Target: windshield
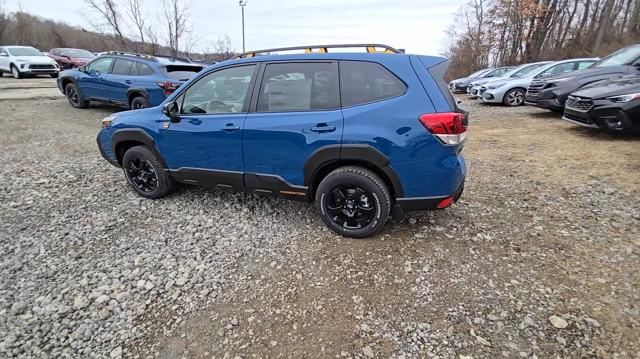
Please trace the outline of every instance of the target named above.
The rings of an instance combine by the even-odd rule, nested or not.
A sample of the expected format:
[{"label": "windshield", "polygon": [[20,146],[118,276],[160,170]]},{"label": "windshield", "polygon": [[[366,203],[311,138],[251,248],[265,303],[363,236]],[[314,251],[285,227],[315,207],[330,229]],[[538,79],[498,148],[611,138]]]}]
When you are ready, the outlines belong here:
[{"label": "windshield", "polygon": [[88,58],[92,59],[96,57],[94,54],[86,50],[78,49],[66,49],[62,51],[62,54],[70,57],[77,58]]},{"label": "windshield", "polygon": [[522,77],[526,75],[544,64],[532,64],[517,71],[510,76],[510,77],[517,78]]},{"label": "windshield", "polygon": [[640,46],[634,46],[621,49],[604,58],[592,65],[592,67],[604,67],[617,66],[621,65],[630,64],[635,60],[640,57]]},{"label": "windshield", "polygon": [[11,55],[16,56],[44,56],[40,51],[34,48],[30,47],[9,47],[7,49]]},{"label": "windshield", "polygon": [[501,67],[503,68],[498,68],[486,74],[484,77],[499,77],[501,76],[510,70],[511,70],[511,67]]},{"label": "windshield", "polygon": [[478,71],[477,71],[468,76],[469,77],[477,77],[490,70],[486,69],[483,69]]}]

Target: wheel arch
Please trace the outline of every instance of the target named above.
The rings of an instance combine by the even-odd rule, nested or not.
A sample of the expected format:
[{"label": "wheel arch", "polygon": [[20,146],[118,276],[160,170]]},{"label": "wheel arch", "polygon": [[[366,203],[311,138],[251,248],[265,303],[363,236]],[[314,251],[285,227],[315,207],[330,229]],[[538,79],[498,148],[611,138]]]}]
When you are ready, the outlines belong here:
[{"label": "wheel arch", "polygon": [[380,177],[386,184],[390,192],[392,199],[404,197],[403,189],[400,181],[397,175],[393,169],[389,164],[389,159],[383,154],[372,146],[364,144],[354,144],[352,145],[334,145],[326,146],[314,151],[304,165],[304,185],[308,187],[308,193],[309,199],[313,200],[317,188],[322,179],[332,171],[340,167],[352,165],[366,168],[372,171]]},{"label": "wheel arch", "polygon": [[147,147],[159,158],[162,165],[167,169],[166,163],[163,158],[158,152],[155,146],[155,141],[148,133],[141,129],[121,129],[115,131],[112,136],[112,152],[115,156],[118,164],[122,165],[122,160],[126,151],[131,148],[136,146],[143,145]]},{"label": "wheel arch", "polygon": [[145,98],[148,102],[149,100],[149,95],[147,90],[143,88],[131,88],[127,90],[127,104],[131,107],[131,103],[135,97],[141,96]]},{"label": "wheel arch", "polygon": [[71,78],[67,77],[64,77],[61,81],[61,85],[64,92],[66,90],[66,86],[71,83],[72,83],[77,86],[76,82]]}]

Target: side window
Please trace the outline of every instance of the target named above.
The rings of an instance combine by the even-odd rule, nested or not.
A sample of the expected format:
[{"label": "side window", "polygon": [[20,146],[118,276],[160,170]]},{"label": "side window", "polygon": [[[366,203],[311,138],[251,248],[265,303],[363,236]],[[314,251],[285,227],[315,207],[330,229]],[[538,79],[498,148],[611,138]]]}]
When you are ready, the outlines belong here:
[{"label": "side window", "polygon": [[110,68],[113,61],[113,57],[103,57],[97,59],[89,64],[88,69],[88,71],[97,71],[101,73],[102,74],[106,74],[108,73]]},{"label": "side window", "polygon": [[541,75],[543,76],[548,75],[552,75],[561,74],[567,72],[574,71],[574,67],[576,66],[576,62],[568,62],[570,63],[565,63],[561,64],[551,67],[544,71]]},{"label": "side window", "polygon": [[594,62],[592,61],[588,61],[590,62],[579,62],[578,65],[578,70],[584,69],[590,67]]},{"label": "side window", "polygon": [[112,71],[111,73],[115,75],[128,75],[130,74],[130,70],[134,62],[131,60],[119,58],[115,60]]},{"label": "side window", "polygon": [[380,64],[370,62],[354,61],[341,61],[340,66],[340,80],[341,86],[342,106],[345,107],[373,102],[399,96],[406,92],[406,85],[399,79]]},{"label": "side window", "polygon": [[259,94],[257,112],[263,112],[303,111],[339,109],[337,63],[321,63],[309,62],[307,63],[288,63],[270,64],[266,66]]},{"label": "side window", "polygon": [[154,71],[147,65],[141,62],[137,61],[136,60],[134,67],[133,71],[132,69],[132,74],[134,74],[138,76],[142,76],[153,75]]},{"label": "side window", "polygon": [[57,49],[53,49],[50,51],[50,55],[57,56],[59,56],[58,52],[60,51]]},{"label": "side window", "polygon": [[200,114],[231,113],[242,112],[244,107],[246,97],[256,65],[249,65],[224,69],[213,72],[199,79],[185,91],[181,111],[182,114]]}]

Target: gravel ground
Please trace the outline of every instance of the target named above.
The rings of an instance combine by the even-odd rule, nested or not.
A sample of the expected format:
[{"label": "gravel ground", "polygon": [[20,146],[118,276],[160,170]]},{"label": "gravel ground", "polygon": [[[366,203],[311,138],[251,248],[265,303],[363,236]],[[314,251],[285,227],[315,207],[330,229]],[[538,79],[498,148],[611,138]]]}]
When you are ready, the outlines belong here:
[{"label": "gravel ground", "polygon": [[0,177],[4,185],[0,190],[0,357],[205,357],[209,358],[312,357],[571,358],[575,357],[640,358],[640,273],[639,139],[602,134],[575,127],[541,111],[529,108],[509,109],[463,102],[472,112],[471,132],[465,151],[469,166],[467,187],[459,204],[442,212],[413,214],[370,240],[347,240],[327,231],[310,205],[276,199],[187,187],[164,200],[142,200],[127,188],[121,172],[101,159],[94,142],[100,119],[115,110],[107,107],[75,111],[62,100],[0,102],[9,112],[0,121]]}]

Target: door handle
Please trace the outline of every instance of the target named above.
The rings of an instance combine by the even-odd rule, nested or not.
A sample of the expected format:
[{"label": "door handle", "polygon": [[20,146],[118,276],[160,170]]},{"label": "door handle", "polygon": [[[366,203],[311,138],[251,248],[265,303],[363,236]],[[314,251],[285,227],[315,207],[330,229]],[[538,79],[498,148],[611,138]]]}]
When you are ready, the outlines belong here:
[{"label": "door handle", "polygon": [[320,133],[327,132],[332,132],[336,130],[336,127],[334,126],[329,126],[326,124],[322,123],[312,127],[311,126],[311,131]]},{"label": "door handle", "polygon": [[130,80],[125,80],[124,82],[127,84],[131,84],[133,82]]},{"label": "door handle", "polygon": [[240,129],[240,127],[236,126],[232,123],[227,123],[223,129],[223,130],[227,132],[231,132],[236,131]]}]

